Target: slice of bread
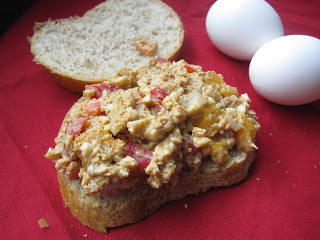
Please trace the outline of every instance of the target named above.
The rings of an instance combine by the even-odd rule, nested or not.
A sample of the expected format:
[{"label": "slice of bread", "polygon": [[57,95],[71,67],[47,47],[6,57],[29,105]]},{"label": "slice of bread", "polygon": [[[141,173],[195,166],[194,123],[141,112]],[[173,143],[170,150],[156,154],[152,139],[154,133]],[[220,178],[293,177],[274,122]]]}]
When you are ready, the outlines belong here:
[{"label": "slice of bread", "polygon": [[230,186],[238,183],[245,179],[248,173],[248,170],[255,157],[255,150],[248,153],[236,151],[232,153],[227,165],[223,167],[217,167],[212,160],[203,161],[198,172],[186,171],[182,171],[180,179],[174,187],[169,184],[163,185],[160,189],[155,189],[147,184],[140,185],[136,188],[122,191],[117,195],[100,198],[96,196],[87,196],[80,184],[81,180],[70,180],[67,175],[61,172],[57,173],[61,191],[64,201],[66,205],[74,216],[85,225],[99,232],[106,232],[108,228],[136,222],[155,212],[159,207],[168,202],[175,200],[181,199],[188,195],[202,193],[213,187]]},{"label": "slice of bread", "polygon": [[[94,8],[81,17],[71,17],[67,19],[49,20],[44,23],[35,23],[33,36],[29,38],[35,62],[44,66],[58,83],[70,91],[81,93],[86,85],[102,82],[119,71],[123,67],[134,69],[138,69],[147,65],[150,58],[156,55],[169,60],[176,60],[183,42],[184,36],[183,25],[175,11],[160,0],[107,0]],[[147,50],[141,49],[137,43],[140,38],[157,45],[149,51],[147,43]]]},{"label": "slice of bread", "polygon": [[[239,96],[236,89],[226,84],[221,76],[212,71],[204,72],[200,66],[191,65],[182,60],[171,63],[161,59],[152,59],[147,67],[136,72],[126,69],[102,84],[88,86],[81,97],[68,112],[61,126],[54,149],[50,148],[45,157],[55,161],[61,191],[66,206],[70,208],[72,214],[85,225],[99,232],[105,232],[108,228],[136,222],[155,212],[162,205],[171,201],[183,198],[188,195],[202,193],[213,187],[231,186],[240,182],[246,178],[250,166],[254,160],[256,147],[254,141],[260,126],[255,119],[255,114],[248,104],[250,100],[246,94]],[[170,129],[170,118],[176,121]],[[162,124],[150,125],[160,120]]]}]

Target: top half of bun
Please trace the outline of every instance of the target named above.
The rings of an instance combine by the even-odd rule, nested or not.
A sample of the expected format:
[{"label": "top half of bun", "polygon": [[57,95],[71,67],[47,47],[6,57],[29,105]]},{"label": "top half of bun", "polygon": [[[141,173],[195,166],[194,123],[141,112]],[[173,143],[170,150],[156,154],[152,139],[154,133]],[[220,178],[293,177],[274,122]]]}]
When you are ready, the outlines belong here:
[{"label": "top half of bun", "polygon": [[[176,12],[166,4],[159,0],[108,0],[85,13],[82,17],[71,17],[66,19],[50,20],[44,23],[36,23],[34,29],[34,35],[28,39],[31,45],[31,51],[34,56],[34,61],[48,69],[56,81],[61,85],[71,91],[81,93],[84,89],[85,85],[102,82],[109,77],[117,73],[122,68],[138,69],[147,65],[150,59],[156,55],[171,60],[176,60],[183,42],[184,36],[184,31],[182,23]],[[135,42],[140,38],[157,43],[157,49],[150,55],[140,52],[135,46]]]}]

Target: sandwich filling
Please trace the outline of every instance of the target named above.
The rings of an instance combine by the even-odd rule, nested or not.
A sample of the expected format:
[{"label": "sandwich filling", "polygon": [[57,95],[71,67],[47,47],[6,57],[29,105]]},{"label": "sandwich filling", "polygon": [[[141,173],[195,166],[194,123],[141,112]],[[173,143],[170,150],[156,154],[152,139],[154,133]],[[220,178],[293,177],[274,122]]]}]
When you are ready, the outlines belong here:
[{"label": "sandwich filling", "polygon": [[226,84],[221,76],[212,71],[204,72],[201,67],[188,64],[183,60],[176,62],[170,62],[161,58],[155,58],[150,61],[149,66],[138,71],[123,69],[115,76],[100,84],[88,85],[83,93],[83,97],[72,107],[63,124],[60,133],[55,140],[56,146],[49,149],[45,157],[54,160],[56,168],[69,176],[71,180],[79,180],[87,195],[96,195],[103,196],[116,194],[121,190],[134,187],[139,184],[148,184],[155,188],[159,188],[164,184],[170,184],[175,185],[179,179],[179,173],[183,169],[196,172],[204,159],[211,159],[219,168],[228,165],[230,151],[237,151],[248,152],[257,148],[254,142],[256,134],[260,127],[254,111],[250,109],[249,104],[250,100],[247,94],[238,95],[237,89]]}]

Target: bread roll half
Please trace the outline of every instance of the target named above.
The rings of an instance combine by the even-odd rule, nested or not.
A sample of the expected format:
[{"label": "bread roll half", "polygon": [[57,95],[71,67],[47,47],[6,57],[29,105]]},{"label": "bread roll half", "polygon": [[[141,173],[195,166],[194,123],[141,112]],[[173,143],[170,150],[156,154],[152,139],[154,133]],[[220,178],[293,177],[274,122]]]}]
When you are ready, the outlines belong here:
[{"label": "bread roll half", "polygon": [[174,10],[160,0],[107,0],[89,11],[81,17],[72,17],[65,19],[52,20],[42,23],[36,23],[33,36],[29,38],[35,62],[42,65],[50,72],[52,76],[60,85],[73,92],[82,93],[86,85],[102,82],[119,71],[123,67],[138,69],[147,65],[150,59],[156,55],[171,60],[176,60],[184,39],[184,29],[179,17]]}]

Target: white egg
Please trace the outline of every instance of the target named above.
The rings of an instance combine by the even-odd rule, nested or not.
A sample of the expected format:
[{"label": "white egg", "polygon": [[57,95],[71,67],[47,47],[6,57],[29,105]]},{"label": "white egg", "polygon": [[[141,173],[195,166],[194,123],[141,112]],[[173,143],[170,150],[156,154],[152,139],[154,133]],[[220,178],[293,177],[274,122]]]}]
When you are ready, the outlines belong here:
[{"label": "white egg", "polygon": [[264,0],[217,0],[212,6],[208,12],[206,19],[206,27],[208,35],[213,44],[223,53],[231,57],[241,60],[251,60],[251,59],[255,53],[262,45],[271,40],[284,35],[284,29],[280,18],[276,11]]},{"label": "white egg", "polygon": [[303,35],[289,35],[272,40],[261,47],[254,56],[251,61],[249,68],[249,74],[250,80],[255,90],[263,97],[272,102],[284,105],[299,105],[312,102],[320,98],[320,40],[314,37]]}]

